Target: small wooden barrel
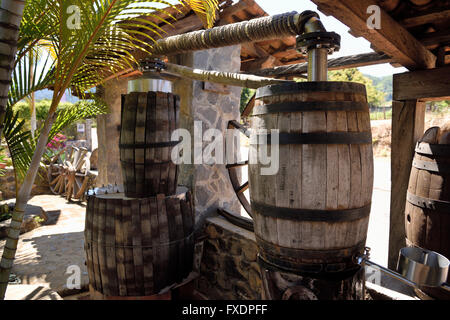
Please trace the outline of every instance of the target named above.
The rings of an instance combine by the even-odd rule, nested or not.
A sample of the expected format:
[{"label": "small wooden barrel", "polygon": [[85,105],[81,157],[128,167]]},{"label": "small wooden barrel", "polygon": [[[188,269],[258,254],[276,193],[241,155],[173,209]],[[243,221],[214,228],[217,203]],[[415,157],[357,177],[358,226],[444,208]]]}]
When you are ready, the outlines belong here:
[{"label": "small wooden barrel", "polygon": [[121,127],[119,148],[125,196],[137,198],[153,196],[159,193],[169,195],[175,194],[177,184],[177,167],[171,160],[171,151],[176,142],[171,141],[171,133],[178,128],[179,118],[179,97],[171,93],[155,92],[132,92],[122,96]]},{"label": "small wooden barrel", "polygon": [[[419,247],[438,252],[450,259],[450,149],[450,145],[446,144],[431,144],[424,142],[419,142],[416,146],[414,159],[412,165],[405,207],[405,224],[407,245]],[[450,294],[444,290],[437,288],[423,288],[424,292],[434,297],[450,299]],[[450,282],[450,275],[446,281]]]},{"label": "small wooden barrel", "polygon": [[163,288],[179,282],[192,271],[194,244],[193,234],[194,216],[191,197],[186,188],[179,188],[177,195],[169,196],[160,195],[143,199],[134,199],[125,197],[123,193],[89,196],[86,209],[85,248],[87,265],[90,283],[92,289],[104,295],[113,297],[148,296],[159,293]]},{"label": "small wooden barrel", "polygon": [[[293,84],[273,85],[258,89],[252,119],[252,133],[249,157],[249,185],[254,227],[260,256],[265,262],[283,270],[317,274],[356,270],[352,257],[364,249],[368,226],[373,184],[373,157],[369,110],[364,85],[347,82],[302,82]],[[265,146],[264,130],[279,129],[279,168],[275,174],[264,175],[261,170],[270,166],[262,163],[257,153],[272,146]],[[268,135],[266,144],[271,144],[275,137]]]}]

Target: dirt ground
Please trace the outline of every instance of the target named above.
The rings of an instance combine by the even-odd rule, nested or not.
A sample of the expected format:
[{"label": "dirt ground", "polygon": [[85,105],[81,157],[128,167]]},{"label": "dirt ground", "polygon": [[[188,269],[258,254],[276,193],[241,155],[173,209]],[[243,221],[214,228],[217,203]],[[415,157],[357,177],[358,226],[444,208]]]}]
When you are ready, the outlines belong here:
[{"label": "dirt ground", "polygon": [[[391,140],[391,120],[372,120],[371,123],[372,130],[372,134],[374,157],[390,157],[391,150],[390,146]],[[440,126],[447,122],[450,122],[450,112],[443,114],[437,114],[427,113],[425,119],[425,130],[431,127],[436,126]]]}]

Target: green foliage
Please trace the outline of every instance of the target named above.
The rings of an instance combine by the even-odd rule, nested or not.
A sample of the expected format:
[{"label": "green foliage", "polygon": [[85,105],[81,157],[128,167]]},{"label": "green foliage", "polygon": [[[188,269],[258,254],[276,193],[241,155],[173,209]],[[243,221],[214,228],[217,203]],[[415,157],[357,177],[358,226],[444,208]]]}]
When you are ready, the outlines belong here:
[{"label": "green foliage", "polygon": [[241,93],[240,104],[240,112],[242,113],[248,103],[253,96],[256,92],[256,90],[254,89],[247,88],[243,88]]},{"label": "green foliage", "polygon": [[[40,134],[43,124],[37,130],[36,138],[32,139],[30,131],[25,128],[25,122],[27,121],[19,116],[20,110],[26,110],[26,108],[22,109],[20,103],[16,111],[8,105],[4,125],[4,138],[7,144],[16,173],[18,177],[18,182],[22,181],[30,165],[32,156],[35,150],[36,141]],[[61,131],[72,124],[83,119],[95,117],[99,114],[107,113],[108,109],[105,103],[101,99],[86,101],[82,100],[74,104],[69,103],[61,104],[61,107],[56,110],[56,117],[48,138],[48,143]],[[47,116],[49,105],[49,100],[42,100],[45,102],[36,104],[42,106],[41,110],[43,114],[43,120]]]},{"label": "green foliage", "polygon": [[430,102],[430,110],[435,113],[444,114],[442,113],[450,112],[450,107],[449,109],[450,104],[450,100],[434,102]]},{"label": "green foliage", "polygon": [[[36,113],[36,119],[41,121],[45,120],[48,114],[51,104],[51,100],[45,99],[39,101],[35,103]],[[24,119],[30,119],[31,116],[30,105],[27,101],[21,101],[16,103],[13,108],[14,112],[19,112],[19,118]],[[57,108],[57,112],[68,109],[72,108],[75,104],[68,102],[64,102],[59,104]]]},{"label": "green foliage", "polygon": [[12,107],[8,106],[6,110],[3,133],[12,161],[14,168],[19,180],[23,178],[29,166],[34,148],[34,141],[32,141],[31,132],[24,129],[25,119],[19,120],[19,114],[13,111]]},{"label": "green foliage", "polygon": [[392,75],[390,75],[382,77],[377,77],[369,75],[363,75],[372,80],[373,84],[376,88],[378,90],[385,93],[385,99],[388,104],[391,104],[392,100],[393,88],[392,79]]},{"label": "green foliage", "polygon": [[370,120],[383,120],[392,119],[392,109],[388,110],[390,111],[382,112],[371,112],[370,115]]},{"label": "green foliage", "polygon": [[364,84],[366,86],[368,101],[369,104],[373,106],[382,106],[385,102],[385,93],[379,90],[373,85],[372,80],[362,74],[358,69],[354,68],[348,68],[348,69],[329,71],[328,75],[329,81],[348,81],[360,83]]}]

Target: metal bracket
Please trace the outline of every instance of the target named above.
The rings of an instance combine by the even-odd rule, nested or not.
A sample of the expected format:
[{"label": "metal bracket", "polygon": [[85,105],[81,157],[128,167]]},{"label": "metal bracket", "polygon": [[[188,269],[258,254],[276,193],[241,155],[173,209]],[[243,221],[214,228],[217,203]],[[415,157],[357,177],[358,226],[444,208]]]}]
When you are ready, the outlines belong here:
[{"label": "metal bracket", "polygon": [[166,65],[164,61],[158,58],[147,58],[149,59],[141,60],[139,63],[139,69],[142,73],[151,72],[160,72],[165,69],[166,69]]}]

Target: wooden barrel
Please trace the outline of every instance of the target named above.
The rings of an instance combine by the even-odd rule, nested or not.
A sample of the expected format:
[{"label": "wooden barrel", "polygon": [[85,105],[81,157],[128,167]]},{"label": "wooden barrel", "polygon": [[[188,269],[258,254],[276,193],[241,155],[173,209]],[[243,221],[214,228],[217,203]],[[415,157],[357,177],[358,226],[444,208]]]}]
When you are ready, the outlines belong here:
[{"label": "wooden barrel", "polygon": [[[405,206],[405,219],[406,241],[408,246],[414,246],[438,252],[450,259],[450,144],[432,144],[425,142],[419,142],[416,146],[414,157],[411,170],[407,194],[407,200]],[[444,290],[436,288],[421,288],[424,292],[434,297],[441,298],[450,299],[450,294]],[[450,282],[450,275],[446,281]]]},{"label": "wooden barrel", "polygon": [[184,188],[179,188],[176,195],[166,197],[160,194],[156,196],[143,199],[134,199],[125,197],[123,193],[89,196],[87,203],[85,233],[85,249],[87,266],[90,284],[94,290],[106,296],[116,297],[121,296],[150,296],[158,293],[167,286],[178,283],[192,271],[194,243],[193,235],[194,215],[190,193]]},{"label": "wooden barrel", "polygon": [[153,196],[159,193],[169,195],[175,194],[177,184],[177,167],[171,160],[171,151],[176,142],[170,141],[172,132],[178,128],[179,118],[179,97],[171,93],[155,92],[132,92],[122,96],[121,126],[119,147],[125,196],[136,198]]},{"label": "wooden barrel", "polygon": [[[272,85],[258,89],[252,119],[251,147],[249,153],[249,186],[255,234],[259,248],[260,258],[278,268],[289,271],[312,273],[331,273],[358,269],[351,258],[356,254],[363,252],[368,226],[373,184],[373,157],[369,110],[364,85],[347,82],[303,82],[294,84]],[[279,129],[279,168],[275,174],[263,175],[260,168],[269,166],[259,161],[258,152],[265,149],[264,141],[254,145],[263,136],[264,130]],[[272,134],[266,138],[269,145],[274,138]]]}]

